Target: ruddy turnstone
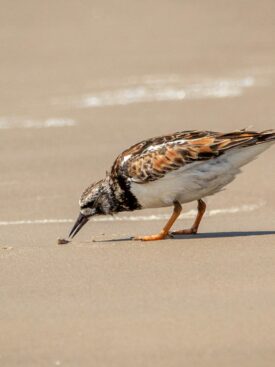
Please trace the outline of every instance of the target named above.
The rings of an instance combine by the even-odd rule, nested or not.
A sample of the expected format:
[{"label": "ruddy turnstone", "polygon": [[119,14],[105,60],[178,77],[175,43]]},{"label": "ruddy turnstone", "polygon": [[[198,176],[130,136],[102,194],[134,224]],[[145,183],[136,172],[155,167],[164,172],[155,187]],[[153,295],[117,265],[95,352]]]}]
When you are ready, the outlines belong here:
[{"label": "ruddy turnstone", "polygon": [[194,201],[198,201],[198,212],[194,223],[190,229],[172,232],[172,235],[183,234],[196,234],[206,208],[203,198],[216,193],[233,180],[240,171],[241,167],[251,161],[275,142],[275,130],[270,130],[259,132],[250,131],[242,130],[225,133],[206,131],[185,131],[145,140],[134,145],[120,154],[115,161],[110,171],[105,178],[91,185],[85,190],[80,199],[80,214],[68,237],[73,238],[88,220],[95,215],[106,215],[126,211],[131,211],[146,208],[154,208],[174,206],[173,213],[164,227],[158,234],[137,237],[133,239],[147,241],[164,239],[169,235],[169,231],[181,212],[182,208],[181,204]]}]

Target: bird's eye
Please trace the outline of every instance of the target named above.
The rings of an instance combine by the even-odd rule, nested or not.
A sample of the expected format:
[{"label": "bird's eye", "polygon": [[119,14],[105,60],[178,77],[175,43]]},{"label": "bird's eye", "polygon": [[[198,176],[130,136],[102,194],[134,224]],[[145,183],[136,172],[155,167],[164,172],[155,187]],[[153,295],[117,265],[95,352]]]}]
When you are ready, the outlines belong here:
[{"label": "bird's eye", "polygon": [[81,205],[81,209],[93,208],[94,203],[95,202],[91,201],[87,203],[82,206]]}]

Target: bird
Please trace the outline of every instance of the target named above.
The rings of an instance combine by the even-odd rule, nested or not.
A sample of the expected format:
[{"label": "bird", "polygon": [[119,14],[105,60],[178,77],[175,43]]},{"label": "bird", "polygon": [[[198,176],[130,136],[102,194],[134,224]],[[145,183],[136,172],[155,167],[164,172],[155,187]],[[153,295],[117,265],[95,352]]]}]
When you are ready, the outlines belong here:
[{"label": "bird", "polygon": [[[90,185],[82,194],[79,201],[80,213],[69,235],[70,240],[74,237],[89,219],[97,215],[110,215],[125,211],[132,211],[150,208],[159,208],[173,206],[172,216],[158,234],[131,237],[135,240],[150,241],[162,240],[171,236],[186,234],[196,234],[203,216],[206,210],[205,198],[219,192],[234,179],[241,171],[241,167],[253,160],[275,142],[275,130],[267,130],[259,132],[242,129],[227,133],[208,131],[191,130],[178,132],[144,140],[123,151],[115,160],[111,168],[110,172],[106,172],[106,177],[97,182]],[[181,213],[182,204],[197,201],[197,215],[191,228],[170,232],[173,225]]]}]

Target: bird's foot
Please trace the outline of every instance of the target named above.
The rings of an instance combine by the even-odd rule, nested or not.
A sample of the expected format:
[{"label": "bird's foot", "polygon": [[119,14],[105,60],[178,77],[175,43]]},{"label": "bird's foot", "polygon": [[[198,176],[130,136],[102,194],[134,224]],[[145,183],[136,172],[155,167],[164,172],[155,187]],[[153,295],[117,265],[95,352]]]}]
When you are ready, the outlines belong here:
[{"label": "bird's foot", "polygon": [[169,233],[162,233],[161,231],[161,233],[153,235],[141,236],[139,236],[133,237],[133,240],[148,241],[153,241],[162,240],[166,238],[173,238],[173,235]]},{"label": "bird's foot", "polygon": [[190,229],[186,229],[182,230],[174,231],[170,234],[172,234],[172,236],[177,235],[184,235],[197,234],[198,229],[197,228],[193,228],[191,227]]}]

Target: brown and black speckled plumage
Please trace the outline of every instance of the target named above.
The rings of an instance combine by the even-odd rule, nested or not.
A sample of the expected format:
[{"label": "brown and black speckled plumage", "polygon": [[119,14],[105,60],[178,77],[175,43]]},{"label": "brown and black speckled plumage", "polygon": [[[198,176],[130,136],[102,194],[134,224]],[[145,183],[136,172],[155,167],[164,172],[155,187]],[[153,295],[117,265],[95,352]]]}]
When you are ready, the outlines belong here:
[{"label": "brown and black speckled plumage", "polygon": [[[141,142],[134,145],[120,154],[114,163],[111,174],[117,176],[122,175],[130,178],[136,182],[143,183],[156,180],[162,177],[167,173],[178,169],[187,164],[218,157],[226,151],[235,147],[244,147],[264,142],[274,138],[274,133],[270,130],[259,133],[245,130],[241,130],[225,134],[208,131],[190,131],[178,132],[174,134],[150,139]],[[130,156],[125,162],[124,159],[128,156]]]}]

